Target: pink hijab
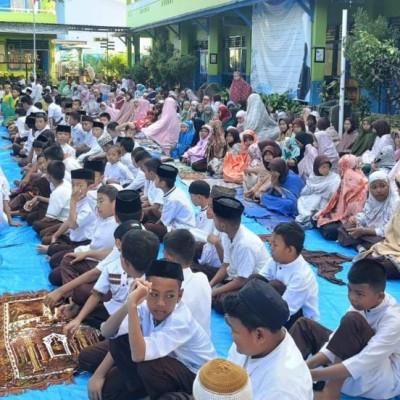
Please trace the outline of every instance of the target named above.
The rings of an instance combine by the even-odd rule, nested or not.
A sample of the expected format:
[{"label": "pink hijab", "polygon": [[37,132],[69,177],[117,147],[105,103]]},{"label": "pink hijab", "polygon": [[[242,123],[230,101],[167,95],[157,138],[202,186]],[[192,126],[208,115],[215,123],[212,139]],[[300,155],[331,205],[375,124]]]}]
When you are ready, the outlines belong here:
[{"label": "pink hijab", "polygon": [[176,103],[173,98],[167,98],[164,103],[162,113],[159,119],[147,128],[143,128],[142,131],[146,136],[159,144],[166,155],[169,155],[170,150],[175,147],[179,137],[180,131],[180,121],[177,116]]},{"label": "pink hijab", "polygon": [[132,97],[128,102],[125,98],[125,100],[122,107],[121,107],[119,116],[117,121],[115,121],[119,124],[120,124],[128,122],[132,122],[134,118],[134,113],[135,105],[134,100]]},{"label": "pink hijab", "polygon": [[206,128],[209,132],[207,136],[203,139],[201,137],[195,146],[189,149],[186,153],[186,155],[189,160],[190,164],[191,164],[204,158],[205,158],[205,154],[207,149],[208,143],[213,133],[213,128],[209,125],[205,125],[200,129]]},{"label": "pink hijab", "polygon": [[150,104],[149,101],[143,98],[142,97],[139,101],[139,107],[137,112],[135,113],[134,118],[134,122],[135,122],[145,117],[146,117],[148,109]]},{"label": "pink hijab", "polygon": [[111,121],[117,121],[120,115],[120,110],[113,108],[108,105],[104,102],[103,102],[100,104],[105,106],[104,112],[109,113],[111,117]]}]

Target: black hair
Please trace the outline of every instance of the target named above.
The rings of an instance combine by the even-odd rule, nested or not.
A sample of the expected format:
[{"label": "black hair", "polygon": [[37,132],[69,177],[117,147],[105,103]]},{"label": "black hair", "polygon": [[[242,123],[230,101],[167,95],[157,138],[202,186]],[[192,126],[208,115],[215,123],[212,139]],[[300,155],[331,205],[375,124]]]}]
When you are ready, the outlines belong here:
[{"label": "black hair", "polygon": [[26,96],[22,96],[20,100],[21,104],[23,104],[24,103],[29,105],[33,105],[33,100],[30,96],[24,95]]},{"label": "black hair", "polygon": [[300,254],[303,249],[305,238],[305,234],[303,229],[300,225],[295,222],[290,222],[286,223],[279,223],[275,228],[273,232],[275,234],[281,236],[284,242],[287,247],[293,246],[296,250],[297,254]]},{"label": "black hair", "polygon": [[237,293],[228,294],[224,301],[224,312],[230,316],[239,320],[249,331],[253,331],[260,327],[266,328],[273,333],[277,332],[281,329],[274,330],[269,327],[256,316],[256,314],[249,312],[249,308],[245,305],[238,295]]},{"label": "black hair", "polygon": [[51,161],[47,167],[47,174],[51,176],[54,180],[60,181],[64,179],[65,173],[65,165],[62,161],[54,160],[55,161]]},{"label": "black hair", "polygon": [[26,116],[26,112],[23,108],[19,107],[15,109],[15,114],[21,117]]},{"label": "black hair", "polygon": [[99,118],[103,117],[108,119],[109,122],[111,120],[111,118],[110,114],[106,112],[102,112],[101,114],[100,112]]},{"label": "black hair", "polygon": [[176,182],[176,178],[172,178],[162,177],[158,175],[159,180],[160,182],[164,182],[169,189],[173,188],[174,187]]},{"label": "black hair", "polygon": [[62,148],[59,144],[55,144],[45,149],[43,153],[47,160],[49,160],[54,161],[52,160],[60,161],[62,162],[64,158],[64,153]]},{"label": "black hair", "polygon": [[354,284],[368,284],[373,291],[377,292],[384,292],[385,290],[387,277],[385,268],[378,260],[371,258],[364,258],[355,262],[350,269],[348,275],[348,279],[349,283]]},{"label": "black hair", "polygon": [[45,158],[44,154],[42,153],[41,153],[37,155],[37,160],[39,160],[39,158]]},{"label": "black hair", "polygon": [[49,144],[49,145],[53,145],[55,141],[55,135],[53,131],[49,129],[46,129],[40,133],[40,136],[42,136],[46,138],[48,140]]},{"label": "black hair", "polygon": [[164,237],[163,241],[165,250],[170,253],[177,258],[177,262],[183,265],[191,264],[193,260],[196,248],[195,239],[193,235],[189,230],[185,229],[176,229],[167,233]]},{"label": "black hair", "polygon": [[214,102],[221,101],[221,96],[217,94],[213,96],[213,100]]},{"label": "black hair", "polygon": [[121,140],[120,145],[127,153],[131,153],[133,150],[135,146],[135,143],[133,139],[129,137],[125,137]]},{"label": "black hair", "polygon": [[70,119],[71,117],[76,121],[80,122],[81,120],[81,114],[75,111],[74,111],[70,113],[69,114]]},{"label": "black hair", "polygon": [[138,146],[140,147],[136,147],[132,150],[131,155],[132,158],[135,158],[136,154],[140,153],[141,152],[146,152],[146,150],[142,147]]},{"label": "black hair", "polygon": [[38,102],[34,103],[34,106],[40,110],[44,109],[43,108],[43,106],[41,102]]},{"label": "black hair", "polygon": [[51,95],[49,94],[48,94],[44,96],[43,100],[48,104],[54,103],[53,102],[53,100]]},{"label": "black hair", "polygon": [[40,140],[35,139],[32,144],[33,149],[34,148],[38,148],[43,149],[47,147],[48,145],[48,143],[46,142],[44,142]]},{"label": "black hair", "polygon": [[322,117],[318,119],[317,123],[317,127],[320,131],[324,131],[330,127],[330,121],[328,117]]},{"label": "black hair", "polygon": [[118,193],[118,189],[115,187],[111,185],[103,185],[97,190],[97,194],[103,194],[107,196],[111,202],[114,202]]},{"label": "black hair", "polygon": [[129,262],[134,269],[140,273],[145,274],[148,266],[153,260],[157,259],[160,243],[156,235],[149,231],[138,230],[132,229],[125,234],[123,238],[121,251],[123,258]]},{"label": "black hair", "polygon": [[189,187],[189,192],[190,194],[201,195],[207,198],[209,198],[211,189],[209,184],[206,182],[202,180],[198,180],[192,182]]},{"label": "black hair", "polygon": [[232,129],[228,129],[225,135],[225,139],[227,136],[227,135],[231,135],[232,136],[234,140],[232,145],[229,145],[232,147],[234,144],[241,143],[240,135],[239,131],[235,128],[230,128]]},{"label": "black hair", "polygon": [[151,159],[146,159],[143,164],[146,168],[148,171],[152,172],[157,173],[157,169],[161,164],[161,160],[156,158],[149,158]]},{"label": "black hair", "polygon": [[134,159],[136,163],[139,163],[140,161],[144,161],[144,160],[152,158],[150,154],[146,151],[142,151],[144,152],[137,152],[139,153],[135,154]]},{"label": "black hair", "polygon": [[131,213],[127,213],[119,212],[116,208],[115,213],[115,214],[118,219],[121,223],[130,220],[134,220],[141,221],[143,216],[142,209],[136,211]]},{"label": "black hair", "polygon": [[116,122],[111,122],[107,125],[107,129],[112,130],[110,131],[115,131],[119,124]]},{"label": "black hair", "polygon": [[82,101],[81,100],[76,98],[77,99],[73,99],[73,102],[79,102],[80,105],[82,105]]},{"label": "black hair", "polygon": [[43,121],[48,121],[48,119],[47,114],[46,114],[43,112],[40,112],[36,113],[35,119],[39,119],[41,118],[45,120]]}]

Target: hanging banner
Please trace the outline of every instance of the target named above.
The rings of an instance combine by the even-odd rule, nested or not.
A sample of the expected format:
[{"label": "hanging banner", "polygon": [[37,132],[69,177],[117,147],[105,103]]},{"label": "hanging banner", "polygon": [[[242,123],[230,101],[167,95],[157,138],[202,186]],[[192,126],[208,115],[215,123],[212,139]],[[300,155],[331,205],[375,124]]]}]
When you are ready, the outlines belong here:
[{"label": "hanging banner", "polygon": [[[251,85],[256,92],[268,94],[289,92],[290,97],[297,99],[309,101],[311,78],[310,74],[311,54],[311,20],[309,15],[299,4],[296,0],[274,0],[269,2],[259,3],[253,6],[252,51]],[[302,0],[303,6],[309,7],[309,0]]]}]

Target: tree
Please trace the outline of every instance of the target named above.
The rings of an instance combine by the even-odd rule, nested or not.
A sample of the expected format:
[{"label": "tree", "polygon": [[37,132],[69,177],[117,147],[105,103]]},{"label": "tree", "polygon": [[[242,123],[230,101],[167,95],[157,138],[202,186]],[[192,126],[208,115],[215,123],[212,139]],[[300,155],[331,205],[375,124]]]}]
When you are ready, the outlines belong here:
[{"label": "tree", "polygon": [[120,77],[128,73],[128,69],[127,54],[125,53],[116,53],[118,54],[113,54],[108,57],[108,60],[104,55],[102,60],[103,68],[103,73],[109,76],[116,76]]},{"label": "tree", "polygon": [[400,37],[399,32],[392,28],[385,17],[380,16],[374,20],[370,18],[366,11],[360,8],[355,13],[355,22],[353,30],[345,44],[345,54],[351,65],[351,74],[358,83],[360,87],[369,91],[371,95],[381,100],[384,92],[386,104],[389,106],[400,106],[400,50],[396,47]]},{"label": "tree", "polygon": [[140,61],[135,63],[133,67],[132,66],[131,74],[135,82],[140,83],[146,84],[150,78],[150,72],[148,67],[149,57],[142,57]]}]

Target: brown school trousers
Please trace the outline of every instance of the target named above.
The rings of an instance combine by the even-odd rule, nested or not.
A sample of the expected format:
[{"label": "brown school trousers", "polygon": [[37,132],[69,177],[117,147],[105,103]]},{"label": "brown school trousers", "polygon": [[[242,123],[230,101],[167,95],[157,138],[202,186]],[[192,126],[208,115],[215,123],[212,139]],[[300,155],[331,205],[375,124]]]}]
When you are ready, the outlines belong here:
[{"label": "brown school trousers", "polygon": [[289,331],[304,359],[307,359],[309,355],[313,355],[319,352],[323,345],[329,341],[327,348],[330,351],[341,360],[346,360],[361,352],[375,333],[362,315],[356,312],[348,312],[342,318],[339,326],[330,340],[331,331],[320,324],[308,318],[301,318],[293,325]]},{"label": "brown school trousers", "polygon": [[49,245],[51,243],[51,239],[53,235],[59,228],[62,224],[62,221],[47,217],[45,217],[40,220],[33,223],[33,228],[39,235],[43,244],[45,245]]},{"label": "brown school trousers", "polygon": [[[190,394],[192,393],[192,386],[196,375],[189,370],[179,361],[168,356],[154,360],[137,363],[132,362],[128,335],[125,335],[108,341],[108,349],[112,355],[115,365],[107,374],[103,390],[103,399],[121,400],[144,397],[147,393],[151,400],[159,399],[163,395],[167,393],[180,392]],[[79,365],[82,370],[94,371],[104,358],[106,352],[107,344],[99,344],[83,349],[79,357]]]}]

